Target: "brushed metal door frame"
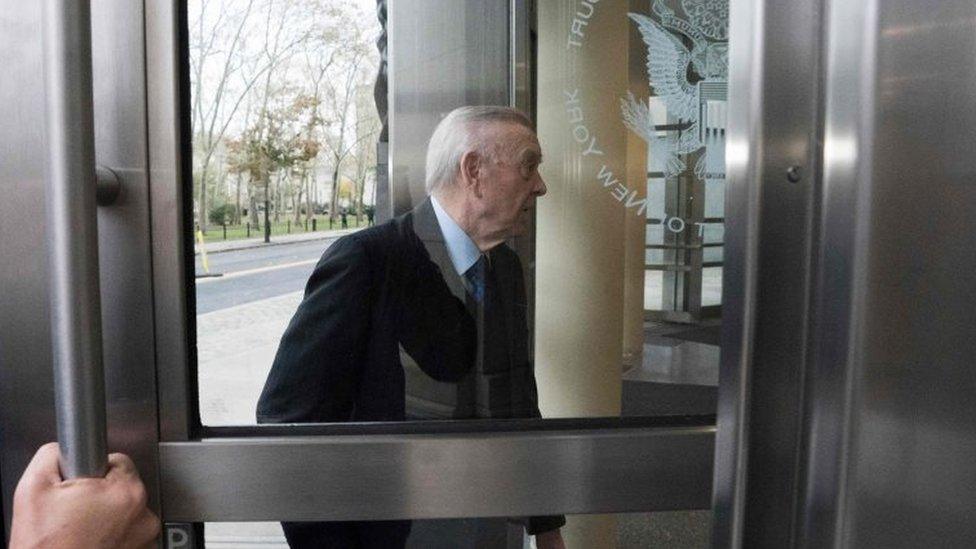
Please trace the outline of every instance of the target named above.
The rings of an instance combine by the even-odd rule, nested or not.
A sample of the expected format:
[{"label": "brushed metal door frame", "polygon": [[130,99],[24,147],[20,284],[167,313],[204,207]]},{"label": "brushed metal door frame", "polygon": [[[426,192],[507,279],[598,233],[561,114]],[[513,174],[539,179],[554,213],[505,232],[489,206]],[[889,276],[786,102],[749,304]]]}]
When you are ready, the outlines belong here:
[{"label": "brushed metal door frame", "polygon": [[813,333],[808,387],[803,502],[799,520],[811,546],[888,547],[970,546],[976,538],[976,514],[970,502],[976,499],[976,406],[972,360],[976,353],[972,312],[976,305],[976,216],[976,146],[974,88],[976,84],[976,5],[967,0],[936,0],[925,2],[869,0],[855,3],[829,2],[825,20],[825,94],[822,207]]},{"label": "brushed metal door frame", "polygon": [[[799,466],[807,364],[811,287],[816,266],[813,250],[817,243],[816,222],[819,213],[822,95],[821,43],[823,2],[800,0],[730,0],[730,52],[729,119],[727,143],[726,237],[723,280],[723,323],[713,508],[715,512],[713,542],[717,547],[789,547],[796,538],[796,519],[803,473]],[[803,177],[792,182],[786,172],[795,165]]]}]

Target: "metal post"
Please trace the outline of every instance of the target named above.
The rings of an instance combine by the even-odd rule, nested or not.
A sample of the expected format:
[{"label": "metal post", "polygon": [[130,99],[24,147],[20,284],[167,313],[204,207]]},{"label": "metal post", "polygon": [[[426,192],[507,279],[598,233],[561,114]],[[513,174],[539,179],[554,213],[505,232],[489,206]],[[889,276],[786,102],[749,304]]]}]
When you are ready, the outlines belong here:
[{"label": "metal post", "polygon": [[61,454],[61,473],[64,478],[104,476],[107,464],[106,420],[99,283],[93,111],[90,6],[88,0],[47,0],[44,5],[45,75],[47,102],[46,113],[48,134],[47,179],[48,222],[51,244],[49,254],[52,344],[57,425]]}]

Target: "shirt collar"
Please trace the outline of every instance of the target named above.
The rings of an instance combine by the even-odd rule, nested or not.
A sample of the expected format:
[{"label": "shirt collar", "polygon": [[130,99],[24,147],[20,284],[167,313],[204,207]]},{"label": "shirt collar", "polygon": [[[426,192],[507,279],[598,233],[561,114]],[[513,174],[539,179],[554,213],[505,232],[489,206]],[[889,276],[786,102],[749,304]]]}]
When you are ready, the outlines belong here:
[{"label": "shirt collar", "polygon": [[455,269],[459,275],[464,275],[478,260],[481,254],[480,250],[471,239],[459,226],[451,216],[444,210],[435,197],[431,194],[430,199],[441,231],[444,237],[450,258]]}]

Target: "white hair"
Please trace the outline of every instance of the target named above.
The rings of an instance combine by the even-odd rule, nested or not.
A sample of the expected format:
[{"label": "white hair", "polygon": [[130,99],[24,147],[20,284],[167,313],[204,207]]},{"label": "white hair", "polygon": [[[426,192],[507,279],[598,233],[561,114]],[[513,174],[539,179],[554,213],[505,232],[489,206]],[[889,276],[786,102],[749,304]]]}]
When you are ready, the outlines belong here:
[{"label": "white hair", "polygon": [[464,106],[452,111],[442,119],[435,129],[429,141],[426,159],[426,174],[425,185],[427,194],[431,194],[438,189],[455,181],[460,168],[460,161],[465,153],[474,151],[487,158],[495,158],[497,151],[485,138],[484,132],[479,131],[484,124],[501,123],[517,124],[532,130],[531,120],[523,113],[511,107],[493,106]]}]

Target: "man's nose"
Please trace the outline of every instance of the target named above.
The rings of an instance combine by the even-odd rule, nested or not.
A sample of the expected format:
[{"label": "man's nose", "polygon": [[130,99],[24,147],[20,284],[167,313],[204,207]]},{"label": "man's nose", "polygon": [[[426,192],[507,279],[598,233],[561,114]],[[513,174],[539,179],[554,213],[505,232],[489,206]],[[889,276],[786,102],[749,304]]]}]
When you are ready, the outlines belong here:
[{"label": "man's nose", "polygon": [[534,189],[535,194],[538,196],[544,196],[547,192],[547,187],[541,175],[537,174],[536,178],[537,180]]}]

